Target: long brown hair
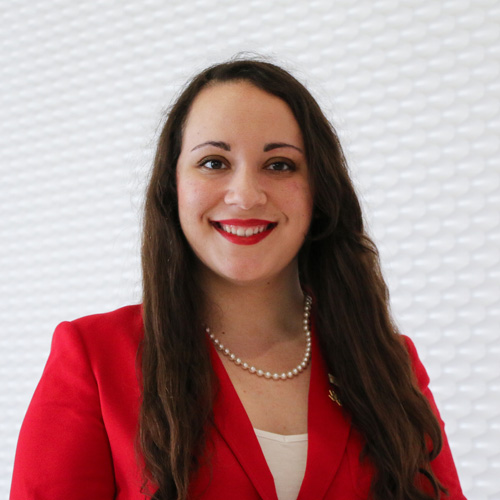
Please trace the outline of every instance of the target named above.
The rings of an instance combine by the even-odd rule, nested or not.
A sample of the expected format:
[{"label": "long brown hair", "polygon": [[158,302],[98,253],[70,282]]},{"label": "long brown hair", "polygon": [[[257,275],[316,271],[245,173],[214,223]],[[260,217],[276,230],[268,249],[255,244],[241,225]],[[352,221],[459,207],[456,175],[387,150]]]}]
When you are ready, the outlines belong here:
[{"label": "long brown hair", "polygon": [[[317,336],[328,368],[338,379],[343,406],[352,416],[352,423],[365,438],[364,457],[370,459],[376,470],[371,489],[373,498],[402,500],[437,499],[443,489],[429,465],[438,454],[443,444],[439,424],[414,377],[407,350],[389,312],[387,289],[380,270],[377,249],[365,232],[361,208],[350,178],[345,158],[335,131],[305,87],[286,71],[272,63],[251,59],[237,59],[205,69],[191,81],[173,105],[161,133],[146,198],[142,250],[144,338],[141,351],[143,396],[140,418],[139,440],[147,477],[157,488],[154,499],[187,499],[191,476],[204,457],[207,430],[211,424],[213,395],[216,381],[212,371],[200,315],[202,294],[193,275],[195,257],[181,230],[177,205],[176,164],[181,151],[183,127],[194,99],[204,87],[224,82],[244,80],[287,102],[302,131],[314,200],[313,219],[308,236],[299,254],[299,266],[302,285],[314,292]],[[435,493],[430,496],[421,489],[425,482]]]}]

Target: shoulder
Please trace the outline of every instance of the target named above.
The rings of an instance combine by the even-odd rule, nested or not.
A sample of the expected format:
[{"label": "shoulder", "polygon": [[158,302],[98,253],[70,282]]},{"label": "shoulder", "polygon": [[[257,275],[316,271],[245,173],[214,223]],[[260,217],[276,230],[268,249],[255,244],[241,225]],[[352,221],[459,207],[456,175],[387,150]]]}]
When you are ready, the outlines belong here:
[{"label": "shoulder", "polygon": [[137,326],[138,322],[142,323],[142,304],[134,304],[121,307],[112,311],[89,315],[65,322],[71,324],[77,329],[81,331],[94,331],[122,329],[125,327]]},{"label": "shoulder", "polygon": [[[142,314],[140,305],[133,305],[105,313],[92,315],[60,323],[54,333],[50,355],[24,420],[18,443],[12,486],[12,499],[38,498],[107,499],[115,498],[117,484],[124,490],[140,488],[140,475],[136,470],[134,443],[140,400],[139,377],[136,367],[137,349],[142,337]],[[114,475],[119,471],[126,471],[125,478]]]},{"label": "shoulder", "polygon": [[113,364],[113,360],[135,357],[139,345],[143,337],[142,306],[139,304],[126,306],[109,312],[90,315],[69,321],[64,321],[57,326],[53,338],[51,352],[68,352],[78,351],[87,358],[92,365],[96,363],[102,365]]},{"label": "shoulder", "polygon": [[142,304],[135,304],[122,307],[112,311],[84,316],[70,321],[65,321],[59,325],[71,329],[78,331],[81,336],[85,338],[90,337],[111,337],[129,335],[140,335],[142,328]]},{"label": "shoulder", "polygon": [[423,390],[428,387],[430,381],[426,370],[418,355],[416,347],[414,343],[408,336],[402,335],[402,339],[407,349],[413,371],[417,379],[420,389]]}]

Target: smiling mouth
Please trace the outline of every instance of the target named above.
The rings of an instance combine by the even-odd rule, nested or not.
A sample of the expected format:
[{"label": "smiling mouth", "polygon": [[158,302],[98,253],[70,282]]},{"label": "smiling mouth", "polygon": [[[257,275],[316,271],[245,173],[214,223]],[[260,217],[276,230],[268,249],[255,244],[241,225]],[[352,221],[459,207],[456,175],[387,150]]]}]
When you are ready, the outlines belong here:
[{"label": "smiling mouth", "polygon": [[213,222],[213,225],[218,229],[226,233],[241,237],[250,237],[270,230],[276,227],[277,223],[272,223],[257,225],[255,226],[245,227],[238,225],[227,224],[223,224],[219,222]]},{"label": "smiling mouth", "polygon": [[257,244],[266,238],[276,227],[279,223],[256,219],[228,219],[230,220],[210,221],[215,230],[228,241],[234,244],[247,246]]}]

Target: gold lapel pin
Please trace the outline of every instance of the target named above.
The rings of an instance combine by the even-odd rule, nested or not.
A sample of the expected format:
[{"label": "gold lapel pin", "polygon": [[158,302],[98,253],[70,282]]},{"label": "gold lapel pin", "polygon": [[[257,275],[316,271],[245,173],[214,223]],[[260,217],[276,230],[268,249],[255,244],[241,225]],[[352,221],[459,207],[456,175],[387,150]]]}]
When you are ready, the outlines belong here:
[{"label": "gold lapel pin", "polygon": [[[333,388],[332,387],[329,391],[329,398],[340,406],[342,406],[341,402]],[[334,376],[332,374],[328,374],[329,382],[331,386],[335,386],[338,387],[338,385],[336,381]]]}]

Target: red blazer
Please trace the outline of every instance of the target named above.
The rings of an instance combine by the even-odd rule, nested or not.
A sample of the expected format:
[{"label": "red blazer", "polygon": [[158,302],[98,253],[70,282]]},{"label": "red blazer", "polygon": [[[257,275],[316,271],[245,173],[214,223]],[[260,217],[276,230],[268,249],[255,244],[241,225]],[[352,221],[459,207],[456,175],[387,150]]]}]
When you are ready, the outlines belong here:
[{"label": "red blazer", "polygon": [[[136,360],[137,349],[143,333],[140,305],[133,305],[105,314],[88,316],[74,321],[61,323],[55,331],[50,356],[23,423],[17,449],[10,500],[137,500],[146,498],[141,492],[141,471],[135,448],[140,398]],[[367,498],[373,472],[369,463],[360,463],[359,456],[364,440],[351,425],[349,415],[328,397],[329,386],[327,372],[318,348],[314,343],[312,353],[308,419],[308,451],[306,471],[298,500],[350,500]],[[193,482],[190,497],[211,500],[231,499],[246,500],[277,500],[273,479],[247,415],[215,350],[211,348],[212,361],[221,386],[214,408],[215,425],[209,440],[212,444],[212,469],[202,468]],[[464,499],[448,444],[445,436],[443,449],[431,466],[441,481],[450,491],[452,499]],[[429,379],[418,357],[413,343],[407,338],[408,347],[421,388],[437,413],[434,400],[428,388]]]}]

